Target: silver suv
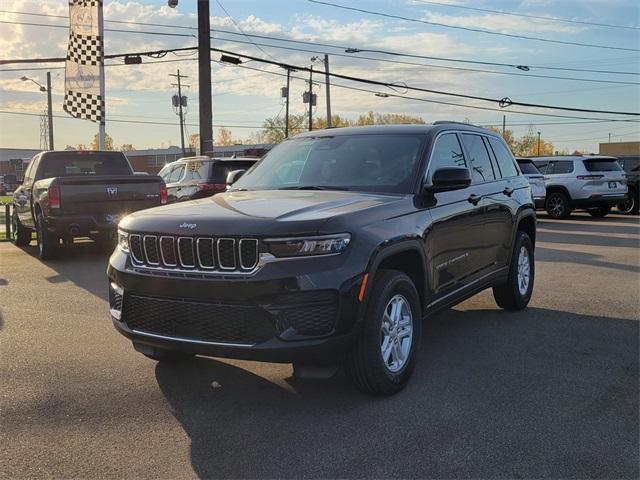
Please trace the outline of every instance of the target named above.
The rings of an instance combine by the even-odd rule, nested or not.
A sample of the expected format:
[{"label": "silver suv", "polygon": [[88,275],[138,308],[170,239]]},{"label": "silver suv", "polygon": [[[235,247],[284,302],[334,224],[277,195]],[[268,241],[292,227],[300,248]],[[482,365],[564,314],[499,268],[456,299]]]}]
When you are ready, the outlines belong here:
[{"label": "silver suv", "polygon": [[567,218],[573,209],[586,209],[593,217],[603,217],[607,215],[615,204],[625,200],[627,196],[627,187],[625,173],[614,157],[591,155],[582,156],[565,156],[537,157],[532,160],[545,177],[545,181],[547,193],[545,204],[545,208],[550,217],[558,219]]},{"label": "silver suv", "polygon": [[545,178],[536,166],[531,159],[518,157],[516,159],[522,173],[529,182],[536,209],[544,209],[545,207],[546,193]]}]

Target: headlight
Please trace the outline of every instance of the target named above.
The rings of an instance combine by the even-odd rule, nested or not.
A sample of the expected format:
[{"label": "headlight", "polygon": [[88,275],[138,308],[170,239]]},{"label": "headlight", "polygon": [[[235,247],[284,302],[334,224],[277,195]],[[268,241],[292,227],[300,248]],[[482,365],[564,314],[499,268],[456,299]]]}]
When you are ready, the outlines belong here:
[{"label": "headlight", "polygon": [[269,252],[276,257],[293,257],[337,254],[342,253],[347,247],[351,238],[350,234],[340,234],[327,236],[274,239],[265,239],[265,243]]},{"label": "headlight", "polygon": [[118,247],[124,252],[128,253],[129,251],[129,235],[128,233],[121,230],[118,230]]}]

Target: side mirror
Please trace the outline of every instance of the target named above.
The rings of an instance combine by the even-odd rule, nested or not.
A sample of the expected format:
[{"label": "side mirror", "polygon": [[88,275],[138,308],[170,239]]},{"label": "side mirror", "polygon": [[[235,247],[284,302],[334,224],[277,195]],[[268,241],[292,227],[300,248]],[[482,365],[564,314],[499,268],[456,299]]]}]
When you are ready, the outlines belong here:
[{"label": "side mirror", "polygon": [[467,188],[471,183],[471,176],[469,170],[463,167],[445,167],[437,170],[433,173],[431,185],[425,185],[424,190],[428,192],[441,192],[457,190]]},{"label": "side mirror", "polygon": [[236,182],[237,180],[243,176],[246,171],[247,170],[241,169],[237,170],[234,170],[229,172],[226,178],[226,182],[227,186],[229,186]]}]

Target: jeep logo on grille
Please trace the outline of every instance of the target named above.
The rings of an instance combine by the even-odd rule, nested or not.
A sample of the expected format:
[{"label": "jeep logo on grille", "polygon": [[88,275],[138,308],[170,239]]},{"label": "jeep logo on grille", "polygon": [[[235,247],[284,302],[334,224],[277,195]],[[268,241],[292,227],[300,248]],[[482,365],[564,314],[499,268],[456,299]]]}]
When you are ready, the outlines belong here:
[{"label": "jeep logo on grille", "polygon": [[117,195],[118,191],[118,188],[114,186],[115,187],[106,187],[106,191],[109,196],[113,196]]},{"label": "jeep logo on grille", "polygon": [[194,223],[190,223],[184,222],[178,227],[180,228],[195,229],[197,225]]}]

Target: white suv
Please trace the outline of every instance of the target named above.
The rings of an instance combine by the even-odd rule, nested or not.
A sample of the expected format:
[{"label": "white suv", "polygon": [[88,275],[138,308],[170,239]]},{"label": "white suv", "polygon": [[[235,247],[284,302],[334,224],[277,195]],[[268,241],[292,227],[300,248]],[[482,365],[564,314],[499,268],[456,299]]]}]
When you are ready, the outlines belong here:
[{"label": "white suv", "polygon": [[558,156],[533,158],[534,163],[545,177],[545,183],[547,192],[545,204],[545,208],[550,217],[558,219],[567,218],[574,208],[585,209],[594,217],[603,217],[607,215],[615,204],[625,200],[627,196],[627,187],[625,173],[614,157],[591,155],[582,156]]}]

